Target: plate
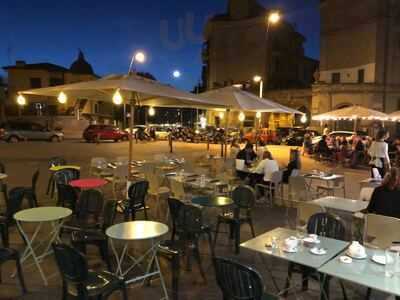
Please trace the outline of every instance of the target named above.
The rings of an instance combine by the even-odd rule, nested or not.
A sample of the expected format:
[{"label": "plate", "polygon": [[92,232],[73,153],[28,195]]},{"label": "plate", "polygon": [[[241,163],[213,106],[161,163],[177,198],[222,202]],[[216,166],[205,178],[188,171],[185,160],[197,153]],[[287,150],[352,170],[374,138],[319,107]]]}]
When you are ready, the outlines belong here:
[{"label": "plate", "polygon": [[289,253],[294,253],[298,252],[298,248],[288,248],[284,246],[283,245],[282,249],[284,252]]},{"label": "plate", "polygon": [[314,248],[310,249],[310,252],[315,255],[323,255],[327,254],[327,250],[323,248]]},{"label": "plate", "polygon": [[352,255],[349,251],[346,251],[346,255],[354,259],[362,260],[367,258],[369,256],[366,254],[363,256],[356,256]]},{"label": "plate", "polygon": [[[371,258],[372,261],[378,264],[382,265],[386,265],[386,256],[384,255],[373,255]],[[390,263],[390,260],[389,261]]]}]

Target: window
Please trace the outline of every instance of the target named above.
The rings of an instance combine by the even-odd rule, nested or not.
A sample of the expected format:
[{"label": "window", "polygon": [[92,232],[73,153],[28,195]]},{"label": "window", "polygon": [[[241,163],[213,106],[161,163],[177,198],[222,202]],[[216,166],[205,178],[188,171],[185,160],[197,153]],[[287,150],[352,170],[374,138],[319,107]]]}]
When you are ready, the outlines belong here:
[{"label": "window", "polygon": [[340,83],[341,81],[341,74],[339,73],[332,73],[332,75],[331,82],[335,84],[336,83]]},{"label": "window", "polygon": [[61,78],[50,78],[49,81],[49,85],[52,86],[62,85],[64,84],[64,80]]},{"label": "window", "polygon": [[365,73],[364,69],[360,69],[359,71],[358,69],[358,83],[364,83],[365,81]]},{"label": "window", "polygon": [[41,78],[30,78],[30,82],[31,88],[40,88],[42,87]]}]

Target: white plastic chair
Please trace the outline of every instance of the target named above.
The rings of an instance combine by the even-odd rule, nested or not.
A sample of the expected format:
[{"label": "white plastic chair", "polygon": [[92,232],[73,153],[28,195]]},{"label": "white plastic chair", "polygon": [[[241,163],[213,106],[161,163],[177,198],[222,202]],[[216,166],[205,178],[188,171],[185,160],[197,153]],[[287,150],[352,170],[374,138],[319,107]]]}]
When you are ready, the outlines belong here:
[{"label": "white plastic chair", "polygon": [[245,169],[245,160],[237,159],[235,161],[235,166],[236,170],[237,170],[241,171]]},{"label": "white plastic chair", "polygon": [[376,188],[370,187],[363,187],[360,192],[360,194],[359,198],[361,201],[365,201],[369,202],[371,199],[373,193],[375,189]]},{"label": "white plastic chair", "polygon": [[270,182],[267,183],[269,184],[256,184],[256,188],[257,194],[260,194],[261,189],[265,190],[264,191],[264,196],[266,200],[270,202],[270,206],[273,207],[274,203],[274,201],[277,197],[276,192],[279,191],[280,195],[281,198],[283,193],[282,190],[282,185],[283,171],[276,171],[272,173]]}]

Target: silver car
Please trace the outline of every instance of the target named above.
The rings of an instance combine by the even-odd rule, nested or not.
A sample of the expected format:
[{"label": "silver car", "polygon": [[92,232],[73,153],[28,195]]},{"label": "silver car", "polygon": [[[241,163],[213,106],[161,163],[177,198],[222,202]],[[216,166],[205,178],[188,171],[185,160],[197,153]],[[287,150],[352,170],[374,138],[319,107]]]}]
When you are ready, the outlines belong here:
[{"label": "silver car", "polygon": [[64,139],[64,135],[61,131],[55,130],[50,130],[43,126],[39,124],[30,122],[14,121],[15,122],[10,121],[0,126],[0,137],[4,140],[11,143],[15,143],[20,141],[33,140],[41,140],[53,142],[60,142]]}]

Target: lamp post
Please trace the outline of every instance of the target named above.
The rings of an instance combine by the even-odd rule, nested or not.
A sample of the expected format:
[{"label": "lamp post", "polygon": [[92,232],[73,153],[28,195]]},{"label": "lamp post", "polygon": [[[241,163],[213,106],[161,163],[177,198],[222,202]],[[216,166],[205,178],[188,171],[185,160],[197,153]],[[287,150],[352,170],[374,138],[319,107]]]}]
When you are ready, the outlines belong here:
[{"label": "lamp post", "polygon": [[262,98],[263,98],[263,80],[261,76],[257,75],[256,74],[253,78],[253,80],[255,83],[259,83],[259,97]]},{"label": "lamp post", "polygon": [[[279,12],[277,11],[271,11],[266,18],[267,24],[265,39],[265,45],[264,43],[266,53],[265,62],[265,68],[266,66],[268,71],[269,70],[268,67],[268,62],[269,64],[268,57],[269,57],[268,46],[269,34],[270,26],[273,25],[277,24],[281,19],[281,16]],[[265,79],[268,80],[268,72],[267,70],[266,73]],[[259,79],[262,80],[262,78]],[[262,97],[263,96],[259,97],[262,98]]]}]

